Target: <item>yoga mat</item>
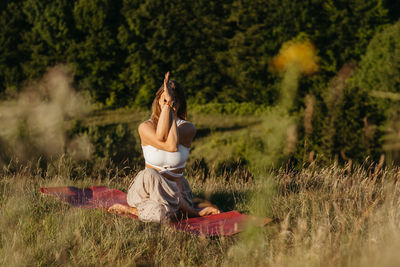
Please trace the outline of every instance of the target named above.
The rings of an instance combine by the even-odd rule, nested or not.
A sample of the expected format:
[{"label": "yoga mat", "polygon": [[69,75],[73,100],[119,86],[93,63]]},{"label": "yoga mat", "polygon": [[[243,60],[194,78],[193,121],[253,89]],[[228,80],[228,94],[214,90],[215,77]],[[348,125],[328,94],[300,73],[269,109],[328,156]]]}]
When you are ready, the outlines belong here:
[{"label": "yoga mat", "polygon": [[[176,222],[168,223],[177,230],[180,230],[198,235],[211,236],[228,236],[236,234],[244,230],[247,223],[261,227],[273,220],[269,218],[259,218],[249,215],[242,214],[237,211],[231,211],[213,215],[186,219]],[[74,206],[93,209],[94,208],[107,209],[116,203],[128,206],[126,199],[126,194],[120,190],[108,188],[103,186],[95,186],[92,187],[81,189],[74,187],[56,187],[40,188],[40,192],[43,194],[52,196],[62,200]],[[127,215],[132,218],[137,219],[137,217],[133,215]]]}]

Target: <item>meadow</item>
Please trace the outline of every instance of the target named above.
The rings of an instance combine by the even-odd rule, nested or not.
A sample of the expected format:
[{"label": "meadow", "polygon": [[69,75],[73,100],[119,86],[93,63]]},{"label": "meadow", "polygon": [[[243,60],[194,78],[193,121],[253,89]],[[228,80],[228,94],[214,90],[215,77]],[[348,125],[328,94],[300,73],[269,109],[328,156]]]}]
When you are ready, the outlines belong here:
[{"label": "meadow", "polygon": [[[359,166],[349,161],[343,165],[333,162],[328,165],[310,164],[299,170],[288,167],[267,170],[265,174],[266,180],[254,178],[249,169],[239,164],[213,164],[215,155],[225,150],[215,145],[225,136],[240,136],[257,130],[260,126],[258,116],[216,115],[194,114],[190,119],[196,123],[200,135],[193,143],[192,155],[186,174],[195,195],[209,200],[217,205],[224,211],[237,210],[243,213],[257,213],[256,205],[263,205],[263,210],[275,220],[263,228],[251,228],[233,237],[205,238],[177,231],[167,226],[141,222],[102,211],[75,208],[52,198],[40,194],[39,187],[68,185],[80,187],[103,185],[126,191],[131,180],[142,167],[142,161],[92,168],[88,164],[78,163],[66,154],[42,167],[37,161],[21,162],[14,160],[2,166],[0,184],[0,204],[1,208],[0,225],[0,257],[2,266],[67,266],[71,265],[86,266],[110,265],[119,266],[153,265],[210,266],[250,265],[273,266],[394,266],[400,263],[400,258],[396,252],[400,245],[399,224],[399,188],[400,168],[387,168],[383,160],[378,164],[367,160]],[[128,123],[133,130],[148,113],[128,110],[94,112],[83,120],[83,124],[112,125],[120,120]],[[201,154],[206,155],[202,162],[197,156]],[[263,198],[253,198],[261,193],[265,194]],[[267,179],[268,193],[263,190]]]},{"label": "meadow", "polygon": [[[57,200],[40,194],[39,187],[62,186],[86,187],[102,185],[126,191],[133,178],[144,166],[137,129],[139,124],[151,115],[134,104],[138,101],[144,103],[153,97],[148,83],[127,103],[112,91],[109,97],[95,91],[109,104],[93,99],[93,94],[75,81],[73,68],[67,64],[49,68],[41,80],[26,81],[27,86],[7,95],[0,107],[0,264],[4,266],[92,266],[105,265],[128,266],[144,265],[219,266],[395,266],[400,264],[399,205],[399,188],[400,168],[395,163],[398,158],[399,131],[398,90],[398,68],[390,68],[399,62],[398,22],[375,36],[357,67],[352,61],[333,71],[334,76],[321,82],[313,75],[324,67],[312,42],[303,34],[282,44],[280,51],[271,61],[268,71],[276,76],[273,86],[276,90],[273,103],[242,102],[195,101],[189,97],[189,119],[197,126],[197,135],[193,143],[185,174],[196,196],[209,200],[223,211],[237,210],[243,213],[272,218],[273,222],[262,228],[250,226],[237,236],[208,238],[176,231],[166,225],[140,222],[103,211],[74,208]],[[116,90],[123,95],[125,86],[115,86]],[[208,95],[206,89],[195,97]],[[389,68],[379,68],[390,61]],[[308,82],[313,84],[312,89],[306,88]]]}]

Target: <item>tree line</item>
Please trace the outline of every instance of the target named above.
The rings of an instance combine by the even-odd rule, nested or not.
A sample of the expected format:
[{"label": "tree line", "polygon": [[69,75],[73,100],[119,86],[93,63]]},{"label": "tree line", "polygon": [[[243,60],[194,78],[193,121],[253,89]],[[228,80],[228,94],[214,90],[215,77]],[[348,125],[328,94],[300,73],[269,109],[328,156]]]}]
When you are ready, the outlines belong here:
[{"label": "tree line", "polygon": [[[313,124],[316,134],[306,137],[306,133],[300,134],[301,141],[311,143],[311,149],[329,154],[343,154],[343,150],[360,157],[370,154],[378,155],[381,151],[383,131],[374,131],[370,139],[355,135],[365,132],[365,125],[376,124],[387,121],[386,106],[367,96],[361,73],[355,76],[361,81],[343,90],[340,103],[335,103],[327,92],[334,82],[345,77],[347,67],[362,64],[370,39],[399,19],[400,4],[395,0],[350,1],[346,0],[310,0],[306,1],[270,0],[246,1],[242,0],[196,1],[172,0],[168,1],[152,0],[143,1],[133,0],[3,0],[0,5],[0,95],[4,98],[15,96],[30,80],[40,78],[49,67],[59,64],[67,64],[74,72],[75,88],[89,93],[95,101],[111,108],[126,106],[149,106],[155,91],[162,85],[163,74],[170,69],[174,79],[184,85],[190,102],[195,104],[248,102],[258,105],[272,105],[276,103],[280,92],[280,76],[269,71],[271,60],[278,52],[283,43],[300,37],[310,39],[317,49],[319,58],[319,72],[300,81],[296,112],[304,112],[306,95],[311,95],[316,101]],[[389,90],[395,91],[400,88],[396,85]]]},{"label": "tree line", "polygon": [[276,76],[268,72],[268,64],[283,43],[303,33],[311,39],[319,50],[321,72],[312,78],[312,83],[329,80],[347,61],[359,59],[373,35],[380,27],[396,19],[397,14],[390,15],[389,9],[398,6],[394,1],[373,0],[369,1],[324,1],[320,0],[304,1],[252,1],[234,0],[214,1],[152,0],[144,1],[130,0],[6,0],[1,3],[0,34],[0,91],[11,93],[18,90],[24,81],[40,77],[53,64],[68,63],[74,69],[77,88],[89,91],[95,100],[108,106],[148,105],[154,91],[160,86],[164,72],[171,69],[175,79],[181,82],[187,89],[188,96],[198,103],[215,102],[249,102],[273,104],[277,96]]}]

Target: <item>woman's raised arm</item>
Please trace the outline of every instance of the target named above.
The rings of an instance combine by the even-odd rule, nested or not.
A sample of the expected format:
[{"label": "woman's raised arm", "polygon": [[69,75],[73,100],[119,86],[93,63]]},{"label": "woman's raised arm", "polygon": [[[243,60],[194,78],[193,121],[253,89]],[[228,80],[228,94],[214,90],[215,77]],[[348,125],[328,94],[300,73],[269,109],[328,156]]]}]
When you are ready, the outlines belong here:
[{"label": "woman's raised arm", "polygon": [[156,138],[161,141],[165,141],[168,137],[170,129],[174,115],[172,108],[174,105],[174,100],[172,96],[173,95],[168,87],[169,78],[170,74],[168,71],[165,75],[163,87],[164,91],[159,100],[159,104],[161,108],[161,112],[159,118],[156,128]]}]

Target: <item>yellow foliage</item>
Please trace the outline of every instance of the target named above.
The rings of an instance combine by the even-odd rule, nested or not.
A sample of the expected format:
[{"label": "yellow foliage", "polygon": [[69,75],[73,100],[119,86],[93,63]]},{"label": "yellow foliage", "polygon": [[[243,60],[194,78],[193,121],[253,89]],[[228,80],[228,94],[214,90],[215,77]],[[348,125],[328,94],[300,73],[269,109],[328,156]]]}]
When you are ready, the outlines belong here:
[{"label": "yellow foliage", "polygon": [[310,41],[300,42],[302,43],[296,42],[291,41],[284,44],[283,45],[278,55],[273,58],[272,64],[275,71],[281,72],[285,72],[290,66],[295,65],[299,68],[300,73],[307,75],[310,75],[318,71],[319,68],[317,63],[318,59],[314,45]]}]

